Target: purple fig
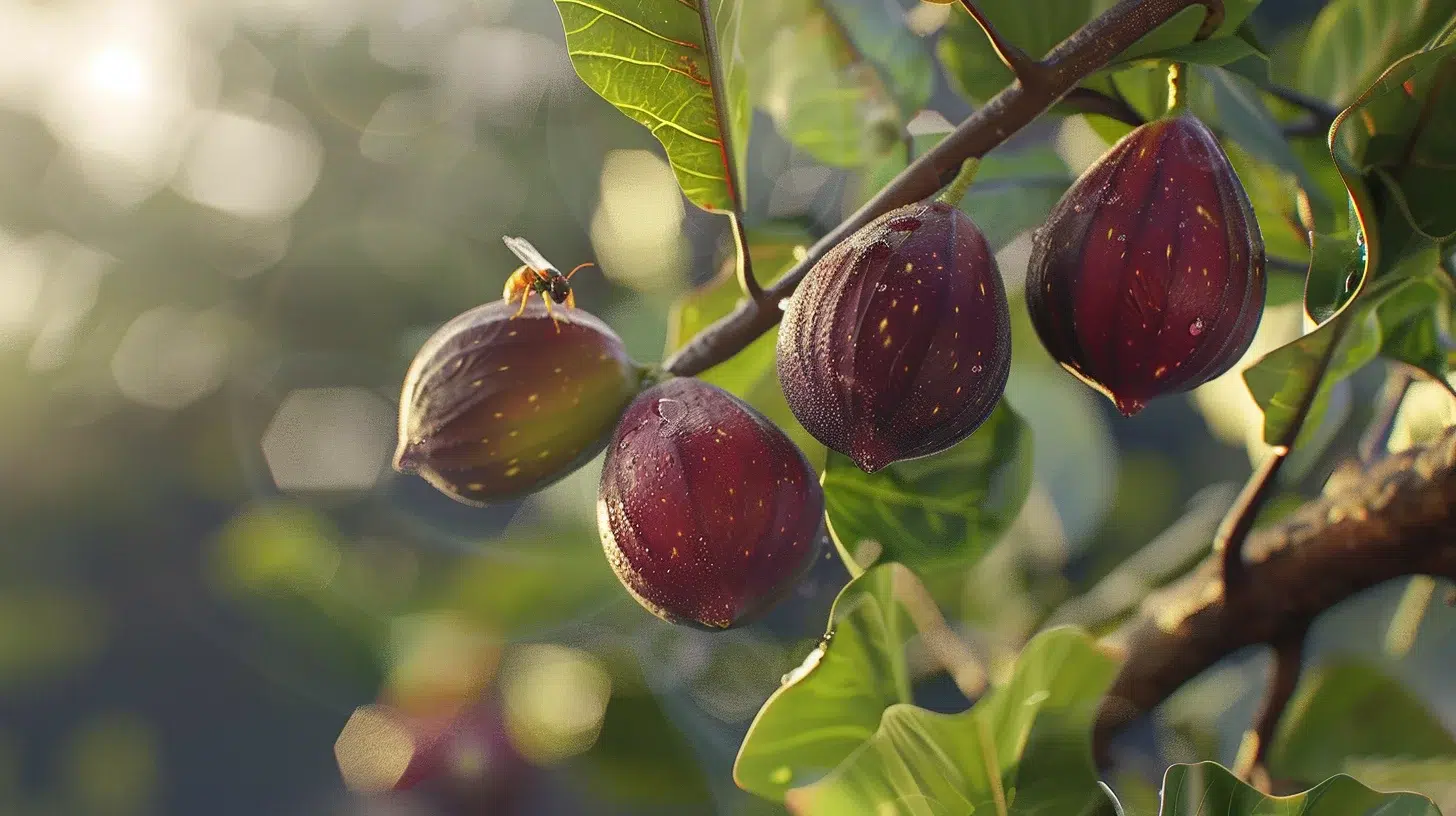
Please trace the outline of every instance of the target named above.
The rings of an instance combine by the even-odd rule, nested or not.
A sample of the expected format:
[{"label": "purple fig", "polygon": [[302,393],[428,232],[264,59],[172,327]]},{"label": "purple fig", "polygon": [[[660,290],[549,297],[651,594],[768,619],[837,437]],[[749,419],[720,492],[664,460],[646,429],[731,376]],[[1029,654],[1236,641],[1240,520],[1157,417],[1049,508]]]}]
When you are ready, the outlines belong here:
[{"label": "purple fig", "polygon": [[830,251],[810,271],[787,307],[778,337],[778,374],[787,402],[800,422],[819,442],[850,457],[861,469],[871,473],[895,461],[939,453],[968,436],[987,419],[1004,391],[1011,359],[1009,310],[996,262],[981,232],[964,212],[940,200],[907,205],[879,217]]},{"label": "purple fig", "polygon": [[821,551],[824,495],[811,467],[797,447],[765,417],[728,392],[694,379],[673,379],[642,392],[628,408],[607,450],[598,499],[599,530],[610,565],[629,592],[649,611],[667,621],[716,630],[727,629],[755,618],[791,590],[813,564]]},{"label": "purple fig", "polygon": [[497,300],[463,313],[439,329],[418,352],[405,379],[399,414],[399,434],[394,466],[402,472],[415,472],[450,497],[473,506],[532,493],[570,473],[599,452],[625,406],[638,389],[644,372],[628,357],[621,339],[596,317],[578,309],[557,309],[555,322],[540,301],[530,303],[518,317],[515,304]]},{"label": "purple fig", "polygon": [[1085,382],[1109,396],[1124,415],[1133,416],[1153,397],[1190,390],[1228,371],[1250,346],[1262,312],[1266,290],[1264,245],[1250,202],[1216,138],[1200,121],[1188,116],[1144,124],[1119,141],[1066,192],[1035,237],[1026,283],[1026,297],[1033,326],[1051,356]]}]

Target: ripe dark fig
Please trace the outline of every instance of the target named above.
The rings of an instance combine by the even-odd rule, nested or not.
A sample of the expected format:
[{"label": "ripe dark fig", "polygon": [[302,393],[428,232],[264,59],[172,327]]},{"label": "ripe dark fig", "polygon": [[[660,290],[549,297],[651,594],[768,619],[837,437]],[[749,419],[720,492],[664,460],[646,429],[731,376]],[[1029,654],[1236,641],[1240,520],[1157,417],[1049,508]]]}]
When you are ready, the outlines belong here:
[{"label": "ripe dark fig", "polygon": [[1266,290],[1264,245],[1250,202],[1216,138],[1199,120],[1187,116],[1144,124],[1119,141],[1067,191],[1036,235],[1025,285],[1030,318],[1047,351],[1064,367],[1111,398],[1123,415],[1132,416],[1154,397],[1194,388],[1228,371],[1250,346],[1262,312]]},{"label": "ripe dark fig", "polygon": [[607,451],[598,498],[599,530],[609,562],[624,586],[646,609],[665,620],[711,630],[727,629],[755,618],[791,590],[814,563],[822,547],[823,492],[810,465],[796,446],[769,420],[728,392],[694,379],[673,379],[642,392],[627,409]]},{"label": "ripe dark fig", "polygon": [[982,234],[967,215],[944,200],[907,205],[879,217],[830,251],[811,269],[787,307],[778,337],[778,374],[787,401],[799,421],[821,443],[850,457],[861,469],[871,473],[895,461],[938,453],[965,438],[986,420],[1003,393],[1011,362],[1009,310],[996,262]]},{"label": "ripe dark fig", "polygon": [[643,372],[628,356],[620,338],[595,317],[579,309],[557,309],[554,321],[538,299],[517,316],[518,305],[498,300],[465,312],[442,327],[424,344],[410,367],[403,387],[394,467],[402,472],[415,472],[446,494],[466,504],[479,505],[526,495],[564,477],[599,452],[616,421],[640,385]]}]

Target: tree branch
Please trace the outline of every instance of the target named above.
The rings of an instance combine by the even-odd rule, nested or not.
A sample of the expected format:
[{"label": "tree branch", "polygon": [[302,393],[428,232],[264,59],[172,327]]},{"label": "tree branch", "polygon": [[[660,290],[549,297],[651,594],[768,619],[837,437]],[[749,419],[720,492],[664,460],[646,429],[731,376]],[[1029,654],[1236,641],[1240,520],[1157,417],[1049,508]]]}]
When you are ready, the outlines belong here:
[{"label": "tree branch", "polygon": [[1064,107],[1086,114],[1097,114],[1136,127],[1146,123],[1143,117],[1125,100],[1090,88],[1075,87],[1061,100]]},{"label": "tree branch", "polygon": [[1274,663],[1271,669],[1265,699],[1256,717],[1254,728],[1247,732],[1234,768],[1235,774],[1267,794],[1271,792],[1267,763],[1267,758],[1281,718],[1297,687],[1303,665],[1307,629],[1294,632],[1272,645],[1274,652]]},{"label": "tree branch", "polygon": [[961,4],[980,27],[998,57],[1012,72],[1018,82],[1025,86],[1037,85],[1045,76],[1045,71],[1039,63],[1014,44],[1003,38],[991,22],[972,0],[960,0]]},{"label": "tree branch", "polygon": [[1245,548],[1247,579],[1240,592],[1225,596],[1218,557],[1211,558],[1188,576],[1144,600],[1140,615],[1106,640],[1108,644],[1127,657],[1101,708],[1094,736],[1100,761],[1105,763],[1111,736],[1220,660],[1247,646],[1280,643],[1305,630],[1322,612],[1359,593],[1393,579],[1417,574],[1456,580],[1456,427],[1429,444],[1393,455],[1370,467],[1361,478],[1341,481],[1329,494],[1310,502],[1282,522],[1252,533]]},{"label": "tree branch", "polygon": [[780,302],[791,295],[814,264],[834,247],[875,218],[891,210],[927,198],[949,182],[967,158],[980,158],[1031,122],[1091,74],[1183,9],[1201,5],[1209,9],[1200,36],[1209,34],[1223,18],[1222,0],[1122,0],[1071,35],[1039,62],[1045,78],[1033,88],[1014,82],[970,116],[937,146],[911,164],[862,207],[812,246],[804,259],[764,291],[763,299],[742,299],[734,311],[704,329],[664,362],[664,370],[681,377],[696,374],[728,359],[781,320]]}]

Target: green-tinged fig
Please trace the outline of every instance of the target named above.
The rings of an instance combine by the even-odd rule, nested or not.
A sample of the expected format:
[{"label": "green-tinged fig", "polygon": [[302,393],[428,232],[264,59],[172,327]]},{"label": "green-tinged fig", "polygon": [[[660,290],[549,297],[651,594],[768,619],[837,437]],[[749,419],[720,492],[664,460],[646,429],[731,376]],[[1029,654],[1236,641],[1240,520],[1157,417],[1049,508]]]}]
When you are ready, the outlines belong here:
[{"label": "green-tinged fig", "polygon": [[1247,350],[1257,329],[1266,293],[1265,250],[1250,202],[1216,137],[1198,120],[1187,116],[1142,125],[1118,142],[1068,190],[1035,236],[1025,287],[1031,321],[1050,355],[1078,377],[1109,396],[1124,415],[1132,416],[1156,396],[1190,390],[1228,371]]},{"label": "green-tinged fig", "polygon": [[598,498],[598,527],[609,562],[626,588],[646,609],[665,620],[711,630],[727,629],[755,618],[788,593],[814,563],[822,548],[823,492],[810,465],[796,446],[770,421],[730,393],[694,379],[673,379],[642,392],[627,409],[607,451]]},{"label": "green-tinged fig", "polygon": [[619,337],[597,318],[579,309],[558,310],[553,321],[542,301],[533,302],[517,315],[517,304],[498,300],[465,312],[442,327],[423,345],[408,371],[401,399],[395,469],[417,473],[450,497],[473,506],[523,496],[564,477],[596,454],[642,381],[643,371],[629,358]]},{"label": "green-tinged fig", "polygon": [[970,435],[990,414],[1005,389],[1011,358],[1009,310],[996,262],[981,232],[962,211],[941,200],[910,204],[879,217],[830,251],[811,269],[786,309],[778,338],[778,374],[787,401],[799,421],[821,443],[850,457],[861,468],[871,473],[895,461],[939,453]]}]

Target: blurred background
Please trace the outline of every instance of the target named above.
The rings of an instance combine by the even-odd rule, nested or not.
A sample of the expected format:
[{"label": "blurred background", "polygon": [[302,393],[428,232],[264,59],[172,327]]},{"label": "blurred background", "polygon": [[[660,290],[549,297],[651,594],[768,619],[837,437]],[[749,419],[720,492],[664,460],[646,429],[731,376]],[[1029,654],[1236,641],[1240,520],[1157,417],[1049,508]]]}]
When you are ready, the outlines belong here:
[{"label": "blurred background", "polygon": [[[832,550],[799,592],[759,625],[714,636],[658,623],[626,596],[602,558],[594,523],[597,462],[527,502],[472,510],[388,469],[399,384],[413,352],[441,322],[498,294],[514,263],[499,236],[524,235],[564,269],[591,259],[601,267],[576,276],[578,303],[607,320],[641,362],[661,359],[671,302],[711,276],[724,259],[724,221],[685,204],[655,140],[584,87],[571,70],[555,6],[545,0],[0,0],[0,368],[8,384],[0,391],[0,812],[8,816],[186,814],[749,814],[781,812],[735,790],[729,773],[739,740],[763,700],[814,645],[845,574]],[[1260,447],[1253,404],[1234,375],[1121,422],[1106,402],[1051,366],[1021,319],[1010,400],[1035,428],[1037,484],[1006,543],[979,567],[933,586],[949,617],[997,677],[1033,630],[1051,621],[1100,625],[1129,610],[1148,588],[1197,560]],[[1407,587],[1394,585],[1357,600],[1323,621],[1311,659],[1352,654],[1400,679],[1448,722],[1456,721],[1456,625],[1445,609],[1392,628]],[[1135,740],[1154,779],[1165,759],[1230,758],[1262,683],[1263,655],[1246,655],[1186,690]],[[860,185],[790,149],[759,114],[747,179],[754,222],[789,219],[812,238],[859,203]],[[1284,508],[1314,490],[1352,443],[1382,372],[1369,371],[1339,391],[1324,443],[1299,463]],[[424,737],[447,727],[457,738],[432,758],[453,782],[410,794],[370,796],[402,775]],[[1253,356],[1300,332],[1297,277],[1279,279]],[[1021,138],[1052,142],[1073,175],[1105,149],[1090,130],[1043,125]],[[1320,3],[1266,2],[1255,22],[1271,41],[1306,22]],[[1400,445],[1451,419],[1439,397],[1401,421]],[[927,674],[918,691],[926,705],[952,711],[966,704],[946,677]],[[999,251],[1006,277],[1019,281],[1030,243],[1021,235]],[[953,123],[970,110],[940,81],[933,107]]]}]

